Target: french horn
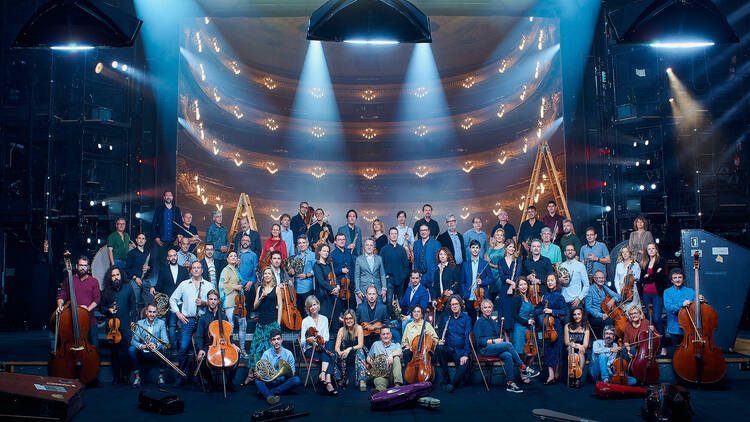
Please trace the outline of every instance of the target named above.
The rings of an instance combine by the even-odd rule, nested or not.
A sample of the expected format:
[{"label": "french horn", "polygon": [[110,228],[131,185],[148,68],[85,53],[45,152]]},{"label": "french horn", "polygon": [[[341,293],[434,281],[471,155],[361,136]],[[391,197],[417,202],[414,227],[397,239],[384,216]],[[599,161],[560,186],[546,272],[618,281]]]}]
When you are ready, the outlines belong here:
[{"label": "french horn", "polygon": [[381,378],[388,377],[391,372],[391,368],[388,364],[387,360],[387,356],[384,354],[379,354],[374,357],[371,364],[367,369],[367,373],[373,378]]},{"label": "french horn", "polygon": [[157,317],[162,319],[166,315],[170,308],[169,300],[169,296],[163,293],[157,293],[153,296],[153,300],[157,306]]},{"label": "french horn", "polygon": [[293,375],[292,369],[289,363],[283,360],[279,360],[279,371],[276,370],[271,362],[265,359],[259,359],[255,366],[255,370],[258,374],[260,379],[265,382],[270,382],[281,376],[289,377],[289,376]]},{"label": "french horn", "polygon": [[560,263],[554,263],[553,267],[558,278],[559,279],[565,278],[570,281],[570,274],[567,268],[563,267]]}]

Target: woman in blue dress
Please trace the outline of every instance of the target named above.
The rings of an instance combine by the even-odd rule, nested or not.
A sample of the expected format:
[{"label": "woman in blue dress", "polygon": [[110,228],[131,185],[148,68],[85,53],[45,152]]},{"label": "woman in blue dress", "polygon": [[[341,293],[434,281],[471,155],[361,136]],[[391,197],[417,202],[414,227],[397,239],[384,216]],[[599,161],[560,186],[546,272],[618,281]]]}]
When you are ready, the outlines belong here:
[{"label": "woman in blue dress", "polygon": [[528,297],[528,283],[525,278],[520,278],[517,284],[516,293],[513,299],[512,305],[514,322],[513,339],[514,348],[527,366],[533,362],[535,356],[524,356],[524,348],[526,341],[525,334],[532,329],[530,322],[533,322],[534,305],[530,301]]},{"label": "woman in blue dress", "polygon": [[552,316],[555,330],[558,338],[554,341],[550,341],[545,338],[544,345],[544,354],[543,363],[548,369],[548,377],[544,384],[548,385],[557,383],[559,376],[559,366],[563,341],[562,321],[565,317],[567,312],[567,306],[563,297],[560,291],[560,286],[556,273],[552,273],[547,276],[546,283],[548,292],[544,295],[534,311],[534,315],[538,318],[537,322],[539,330],[543,332],[544,327],[541,316]]},{"label": "woman in blue dress", "polygon": [[521,271],[521,260],[516,253],[518,249],[514,239],[508,239],[504,245],[504,257],[498,261],[498,270],[499,278],[495,281],[497,293],[496,306],[499,316],[504,317],[507,322],[503,327],[510,339],[515,326],[510,321],[514,321],[513,306],[513,300],[517,282]]}]

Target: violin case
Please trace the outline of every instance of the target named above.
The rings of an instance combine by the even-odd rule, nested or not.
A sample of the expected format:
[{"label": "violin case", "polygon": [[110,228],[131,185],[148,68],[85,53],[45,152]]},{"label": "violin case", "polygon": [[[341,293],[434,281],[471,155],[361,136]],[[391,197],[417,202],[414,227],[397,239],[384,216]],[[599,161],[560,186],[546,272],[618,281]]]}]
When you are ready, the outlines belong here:
[{"label": "violin case", "polygon": [[383,410],[390,409],[404,405],[411,402],[414,402],[421,397],[427,396],[432,390],[432,383],[428,381],[404,385],[387,389],[373,394],[370,398],[371,410]]},{"label": "violin case", "polygon": [[0,411],[3,415],[0,419],[6,418],[13,419],[55,419],[59,421],[70,421],[83,406],[82,393],[84,387],[78,380],[55,377],[50,377],[13,373],[0,372]]},{"label": "violin case", "polygon": [[606,383],[598,381],[595,388],[597,398],[604,399],[616,399],[639,398],[643,398],[647,396],[648,392],[647,388],[623,385],[611,383]]},{"label": "violin case", "polygon": [[139,392],[138,398],[139,402],[139,407],[145,410],[152,411],[162,415],[171,415],[183,413],[184,409],[184,401],[175,394],[165,389],[153,390],[146,389]]}]

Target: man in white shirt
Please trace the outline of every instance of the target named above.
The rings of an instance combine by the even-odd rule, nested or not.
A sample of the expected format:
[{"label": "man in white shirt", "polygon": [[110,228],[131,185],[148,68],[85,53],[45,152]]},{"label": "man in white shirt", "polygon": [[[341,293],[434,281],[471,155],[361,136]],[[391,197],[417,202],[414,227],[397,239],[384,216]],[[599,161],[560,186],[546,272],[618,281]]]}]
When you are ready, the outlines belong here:
[{"label": "man in white shirt", "polygon": [[414,241],[414,235],[411,227],[407,226],[406,221],[406,215],[405,211],[399,211],[397,214],[397,221],[398,223],[396,227],[398,231],[398,238],[397,243],[402,246],[405,244],[405,240],[410,246]]},{"label": "man in white shirt", "polygon": [[290,257],[294,256],[295,247],[294,232],[290,227],[291,217],[287,214],[283,214],[280,219],[281,234],[280,235],[285,244],[287,248],[287,256]]},{"label": "man in white shirt", "polygon": [[[180,330],[180,346],[178,354],[179,366],[183,372],[187,372],[189,364],[188,359],[188,353],[192,345],[192,336],[196,329],[198,317],[203,313],[203,308],[206,304],[208,292],[212,289],[211,284],[202,277],[202,267],[199,261],[194,261],[191,266],[191,278],[187,280],[182,281],[174,291],[170,298],[170,306],[171,310],[176,316],[179,321],[183,324]],[[186,381],[182,378],[178,378],[175,386],[178,387]]]},{"label": "man in white shirt", "polygon": [[560,264],[561,267],[567,269],[570,277],[564,277],[560,279],[562,286],[562,294],[567,304],[572,308],[576,308],[583,304],[584,299],[588,293],[589,287],[589,280],[586,271],[585,265],[579,261],[575,259],[577,253],[573,244],[567,244],[565,250],[566,261]]}]

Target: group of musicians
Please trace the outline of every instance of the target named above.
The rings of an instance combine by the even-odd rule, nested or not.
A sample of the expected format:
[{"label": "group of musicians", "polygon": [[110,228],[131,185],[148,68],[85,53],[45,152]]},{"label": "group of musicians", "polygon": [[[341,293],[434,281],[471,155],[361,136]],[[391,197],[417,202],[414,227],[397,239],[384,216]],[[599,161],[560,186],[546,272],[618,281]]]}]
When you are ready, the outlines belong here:
[{"label": "group of musicians", "polygon": [[[94,309],[98,307],[107,318],[120,318],[124,342],[112,346],[114,382],[130,382],[135,389],[142,383],[141,371],[146,364],[159,364],[158,384],[162,385],[168,364],[178,371],[176,386],[191,382],[199,374],[205,389],[217,388],[207,364],[200,367],[212,343],[209,324],[226,320],[236,334],[231,347],[249,363],[243,386],[253,383],[269,404],[279,402],[279,395],[301,384],[297,369],[320,365],[317,383],[326,394],[335,395],[352,382],[365,392],[371,380],[376,392],[405,382],[403,372],[414,357],[414,349],[422,336],[432,337],[441,387],[450,393],[463,384],[474,362],[482,372],[482,360],[502,360],[507,392],[517,393],[542,372],[546,386],[558,382],[568,354],[577,354],[592,380],[610,381],[615,357],[633,358],[640,334],[645,331],[678,344],[682,334],[677,319],[678,312],[695,298],[693,290],[685,286],[681,269],[669,272],[644,218],[637,217],[629,243],[617,253],[615,272],[606,272],[613,258],[593,227],[585,229],[585,244],[575,234],[572,221],[559,215],[555,201],[548,202],[546,216],[539,220],[535,206],[530,206],[518,233],[503,209],[489,235],[482,230],[483,220],[474,216],[471,229],[462,234],[456,230],[456,215],[448,214],[442,234],[429,204],[422,206],[422,218],[409,228],[405,211],[396,213],[397,225],[386,230],[379,218],[372,222],[372,235],[364,234],[355,209],[346,212],[346,224],[333,231],[322,209],[313,210],[303,201],[294,217],[283,214],[264,243],[245,216],[232,243],[219,211],[214,212],[204,240],[198,234],[189,212],[182,213],[170,192],[165,192],[153,220],[155,259],[150,259],[145,233],[138,233],[132,250],[124,219],[118,219],[107,243],[111,267],[101,285],[90,275],[88,258],[82,256],[75,264],[76,302],[91,313],[91,343],[98,343]],[[221,368],[226,390],[235,391],[232,381],[237,365]],[[287,321],[293,311],[304,315],[299,332],[293,334]],[[628,318],[624,329],[611,314],[603,309],[619,310]],[[57,300],[59,310],[69,298],[66,279]],[[247,318],[234,311],[244,295]],[[583,376],[567,380],[570,387],[580,388]],[[251,342],[246,341],[247,324],[255,324]],[[168,360],[169,348],[178,360],[177,368]],[[203,259],[197,260],[196,247],[203,242]],[[654,310],[652,321],[645,318],[643,308]],[[133,374],[132,381],[125,360],[127,354]],[[661,322],[663,309],[666,313],[666,330]],[[158,273],[150,267],[156,261]],[[138,311],[143,318],[131,318]]]}]

